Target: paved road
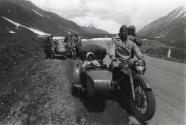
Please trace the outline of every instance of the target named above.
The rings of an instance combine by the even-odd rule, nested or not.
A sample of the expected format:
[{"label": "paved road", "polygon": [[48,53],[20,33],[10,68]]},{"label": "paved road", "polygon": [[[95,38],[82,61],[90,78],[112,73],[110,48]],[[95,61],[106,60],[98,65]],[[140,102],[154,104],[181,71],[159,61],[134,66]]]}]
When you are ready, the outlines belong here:
[{"label": "paved road", "polygon": [[178,63],[156,58],[146,57],[146,58],[148,65],[146,76],[150,81],[152,85],[151,85],[154,90],[154,94],[156,95],[156,104],[157,108],[155,116],[151,122],[150,125],[178,125],[178,124],[183,125],[186,117],[185,114],[185,96],[186,76],[186,64]]}]

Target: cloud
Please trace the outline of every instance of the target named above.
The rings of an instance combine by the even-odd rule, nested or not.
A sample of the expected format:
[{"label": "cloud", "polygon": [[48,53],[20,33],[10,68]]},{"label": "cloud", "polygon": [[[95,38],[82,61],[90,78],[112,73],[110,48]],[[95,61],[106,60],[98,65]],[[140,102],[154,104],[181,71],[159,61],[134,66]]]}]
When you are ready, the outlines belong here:
[{"label": "cloud", "polygon": [[95,17],[89,16],[85,16],[83,17],[79,17],[73,18],[73,21],[83,26],[87,26],[88,24],[88,26],[92,25],[98,28],[103,29],[109,32],[115,31],[117,32],[120,26],[120,24],[113,20],[107,19],[102,19]]},{"label": "cloud", "polygon": [[174,9],[180,6],[185,5],[186,5],[186,1],[184,0],[171,0],[167,1],[163,0],[29,0],[31,1],[43,9],[52,11],[58,14],[67,19],[72,20],[76,22],[81,25],[93,25],[103,29],[109,32],[114,32],[114,33],[118,32],[118,27],[123,24],[129,25],[131,24],[136,25],[137,29],[139,29],[146,25],[152,21],[160,17],[165,15]]}]

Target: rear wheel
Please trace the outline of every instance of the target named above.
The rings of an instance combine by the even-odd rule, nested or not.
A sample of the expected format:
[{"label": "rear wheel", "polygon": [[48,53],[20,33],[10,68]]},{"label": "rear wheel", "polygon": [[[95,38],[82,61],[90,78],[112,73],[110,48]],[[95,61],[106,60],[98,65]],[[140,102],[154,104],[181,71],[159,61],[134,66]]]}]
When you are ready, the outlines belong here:
[{"label": "rear wheel", "polygon": [[146,80],[143,76],[139,75],[137,75],[134,79],[134,87],[135,95],[136,97],[134,101],[132,98],[132,96],[130,96],[129,103],[129,107],[130,105],[131,112],[134,116],[135,117],[140,121],[146,121],[150,120],[153,116],[155,112],[155,99],[153,93],[151,89],[147,89],[146,84]]}]

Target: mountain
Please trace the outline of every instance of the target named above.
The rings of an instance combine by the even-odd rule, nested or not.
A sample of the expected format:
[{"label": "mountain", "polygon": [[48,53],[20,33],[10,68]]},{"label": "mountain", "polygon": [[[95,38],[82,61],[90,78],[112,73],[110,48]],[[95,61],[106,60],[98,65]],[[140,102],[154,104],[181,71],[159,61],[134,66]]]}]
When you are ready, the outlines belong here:
[{"label": "mountain", "polygon": [[183,48],[186,42],[186,8],[182,6],[174,10],[165,16],[158,19],[149,24],[143,28],[137,33],[145,38],[156,39],[168,45],[170,45],[174,47]]},{"label": "mountain", "polygon": [[81,26],[81,28],[87,32],[94,34],[109,34],[109,33],[101,29],[99,29],[93,26]]},{"label": "mountain", "polygon": [[72,21],[64,19],[56,14],[51,12],[45,11],[36,6],[30,2],[25,0],[0,0],[0,33],[4,32],[13,33],[11,34],[18,32],[20,27],[30,31],[36,34],[46,33],[57,35],[65,35],[69,33],[86,34],[91,34],[95,32],[100,32],[100,30],[95,31],[97,30],[96,29],[95,27],[94,31],[88,30],[84,30],[83,28]]}]

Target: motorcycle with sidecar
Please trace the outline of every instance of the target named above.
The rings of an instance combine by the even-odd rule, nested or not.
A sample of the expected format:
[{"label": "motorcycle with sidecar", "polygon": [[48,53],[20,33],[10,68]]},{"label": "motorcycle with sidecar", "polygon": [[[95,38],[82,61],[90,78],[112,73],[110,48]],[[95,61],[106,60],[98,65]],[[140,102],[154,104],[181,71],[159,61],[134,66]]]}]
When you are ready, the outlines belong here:
[{"label": "motorcycle with sidecar", "polygon": [[[145,70],[146,72],[146,67],[144,62],[140,60],[130,58],[130,54],[127,54],[125,59],[123,58],[118,58],[115,60],[111,61],[111,65],[108,66],[108,68],[103,64],[102,60],[98,60],[96,61],[100,62],[101,66],[97,66],[93,64],[89,63],[89,65],[83,66],[83,62],[80,61],[75,63],[74,68],[73,75],[72,90],[72,94],[75,95],[79,92],[82,94],[87,96],[88,98],[97,95],[102,95],[109,94],[113,89],[117,89],[120,93],[123,98],[123,100],[127,102],[129,106],[130,110],[130,111],[134,117],[135,117],[140,121],[146,121],[150,120],[153,116],[155,112],[155,100],[152,89],[149,85],[149,83],[145,77],[144,76]],[[116,68],[113,67],[113,64],[118,66]],[[88,60],[86,59],[86,57],[84,61]]]}]

